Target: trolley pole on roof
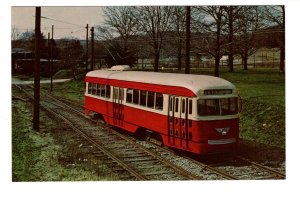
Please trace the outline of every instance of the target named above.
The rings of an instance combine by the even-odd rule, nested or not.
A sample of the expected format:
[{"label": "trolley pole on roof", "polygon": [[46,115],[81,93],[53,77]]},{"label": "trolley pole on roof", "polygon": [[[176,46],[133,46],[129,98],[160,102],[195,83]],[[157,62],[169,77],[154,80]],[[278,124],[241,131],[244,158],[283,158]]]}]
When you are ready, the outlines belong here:
[{"label": "trolley pole on roof", "polygon": [[40,99],[40,42],[41,32],[40,28],[41,24],[41,7],[36,7],[35,26],[35,52],[34,79],[34,104],[33,123],[33,128],[35,131],[39,131],[39,119]]},{"label": "trolley pole on roof", "polygon": [[94,27],[91,27],[91,55],[92,53],[91,58],[91,69],[93,72],[94,66]]},{"label": "trolley pole on roof", "polygon": [[190,74],[190,18],[191,8],[190,6],[186,6],[186,52],[185,69],[185,74]]}]

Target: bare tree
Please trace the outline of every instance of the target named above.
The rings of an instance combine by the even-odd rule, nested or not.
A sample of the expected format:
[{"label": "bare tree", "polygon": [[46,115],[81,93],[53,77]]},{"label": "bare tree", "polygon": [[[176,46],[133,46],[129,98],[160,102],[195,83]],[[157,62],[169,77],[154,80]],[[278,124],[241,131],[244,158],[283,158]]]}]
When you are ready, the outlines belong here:
[{"label": "bare tree", "polygon": [[255,40],[256,32],[260,27],[261,29],[261,21],[259,7],[257,6],[242,6],[240,9],[238,25],[239,29],[237,33],[238,37],[236,38],[237,44],[236,46],[238,51],[242,58],[244,69],[247,70],[248,68],[248,62],[247,64],[248,57],[254,53],[256,49],[255,48]]},{"label": "bare tree", "polygon": [[156,72],[158,71],[160,55],[164,38],[166,32],[170,30],[170,24],[172,7],[162,6],[142,6],[136,8],[136,12],[135,16],[137,17],[139,24],[139,30],[144,33],[146,34],[147,38],[149,38],[148,43],[153,47],[154,59],[154,71]]},{"label": "bare tree", "polygon": [[233,65],[235,50],[234,45],[235,47],[235,43],[234,36],[239,30],[238,22],[240,19],[239,15],[242,7],[240,6],[227,6],[225,9],[226,16],[225,14],[226,20],[226,31],[228,35],[228,42],[227,46],[228,62],[229,72],[233,72],[234,70]]},{"label": "bare tree", "polygon": [[105,26],[100,26],[96,27],[96,37],[104,42],[103,44],[107,51],[110,58],[110,64],[132,64],[133,56],[135,52],[134,48],[129,48],[129,42],[136,33],[137,31],[137,19],[134,15],[133,11],[133,7],[127,7],[122,6],[118,7],[105,7],[104,12],[105,22]]},{"label": "bare tree", "polygon": [[11,30],[11,40],[18,40],[20,36],[20,32],[18,28],[13,26]]},{"label": "bare tree", "polygon": [[113,34],[117,37],[119,36],[121,38],[123,45],[122,45],[124,50],[128,49],[128,40],[129,40],[131,36],[135,35],[137,31],[137,22],[138,18],[134,17],[133,9],[135,8],[131,7],[122,6],[120,7],[107,7],[104,9],[105,19],[105,24],[111,27],[111,30]]},{"label": "bare tree", "polygon": [[182,60],[183,54],[182,52],[184,44],[183,45],[185,33],[186,10],[185,7],[180,6],[176,6],[173,10],[173,15],[171,15],[171,22],[170,20],[171,25],[171,29],[174,30],[174,31],[176,38],[175,40],[171,40],[170,43],[176,47],[177,55],[177,70],[180,71],[181,71],[182,65]]},{"label": "bare tree", "polygon": [[277,25],[281,30],[280,39],[279,38],[280,54],[280,71],[283,72],[284,72],[285,60],[285,9],[284,5],[272,6],[274,5],[270,6],[264,6],[264,17],[266,21],[267,26],[273,25]]},{"label": "bare tree", "polygon": [[67,37],[62,39],[58,42],[58,46],[61,51],[60,52],[60,58],[64,67],[72,70],[73,77],[74,81],[76,79],[77,67],[78,66],[83,62],[84,55],[84,51],[82,46],[81,45],[79,40],[75,38],[71,38]]},{"label": "bare tree", "polygon": [[34,36],[34,31],[29,29],[27,29],[27,30],[21,33],[19,39],[24,41],[28,41],[32,40],[32,39]]},{"label": "bare tree", "polygon": [[215,61],[215,65],[214,74],[217,77],[219,77],[219,73],[220,59],[224,52],[222,52],[222,46],[225,42],[224,37],[222,37],[222,28],[224,27],[225,21],[224,12],[225,14],[225,6],[197,6],[196,9],[200,12],[199,15],[205,15],[204,19],[197,22],[201,24],[200,25],[200,26],[204,32],[203,34],[205,34],[203,42],[204,46],[200,46],[201,50],[209,54],[214,57]]}]

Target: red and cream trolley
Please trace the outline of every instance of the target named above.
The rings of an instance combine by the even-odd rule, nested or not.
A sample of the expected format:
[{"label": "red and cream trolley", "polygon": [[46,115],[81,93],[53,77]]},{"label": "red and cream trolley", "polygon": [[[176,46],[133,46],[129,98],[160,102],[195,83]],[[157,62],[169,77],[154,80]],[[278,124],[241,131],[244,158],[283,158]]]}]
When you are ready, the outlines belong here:
[{"label": "red and cream trolley", "polygon": [[126,130],[130,132],[138,134],[144,131],[159,136],[164,145],[183,150],[199,154],[213,153],[223,151],[234,150],[237,146],[239,139],[239,99],[234,85],[223,79],[215,77],[202,75],[195,75],[131,71],[98,70],[87,73],[85,80],[86,81],[85,102],[85,115],[92,113],[96,113],[103,117],[104,121],[109,124]]}]

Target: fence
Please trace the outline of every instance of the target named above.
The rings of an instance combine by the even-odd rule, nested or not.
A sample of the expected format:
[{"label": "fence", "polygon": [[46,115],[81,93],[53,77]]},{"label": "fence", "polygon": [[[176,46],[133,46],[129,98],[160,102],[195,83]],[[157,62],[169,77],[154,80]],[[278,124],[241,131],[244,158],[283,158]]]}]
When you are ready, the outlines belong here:
[{"label": "fence", "polygon": [[[280,50],[277,48],[269,49],[264,48],[257,50],[254,54],[248,57],[247,64],[248,68],[262,68],[260,67],[269,68],[279,68],[280,62]],[[201,59],[197,58],[199,59],[191,59],[190,66],[192,68],[213,68],[215,63],[213,58],[207,59]],[[177,69],[177,64],[178,66],[176,59],[172,58],[166,58],[160,60],[160,68],[175,69]],[[154,65],[154,60],[152,59],[139,59],[137,64],[135,66],[139,69],[147,70],[148,69],[153,69]],[[237,56],[234,57],[234,67],[237,68],[243,68],[243,63],[241,57],[237,55]],[[228,65],[228,60],[226,59],[221,59],[220,62],[220,67],[227,67]],[[182,68],[184,68],[184,61],[182,64]]]}]

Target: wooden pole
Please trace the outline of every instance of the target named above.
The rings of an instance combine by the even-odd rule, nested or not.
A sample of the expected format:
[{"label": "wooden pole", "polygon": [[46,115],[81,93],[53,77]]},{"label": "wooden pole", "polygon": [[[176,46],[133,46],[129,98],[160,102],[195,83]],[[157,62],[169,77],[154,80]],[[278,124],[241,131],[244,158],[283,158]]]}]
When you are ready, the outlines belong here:
[{"label": "wooden pole", "polygon": [[52,93],[53,89],[53,50],[54,42],[53,38],[54,32],[54,25],[52,25],[52,29],[51,44],[51,68],[50,66],[51,72],[50,71],[51,75],[51,83],[50,90]]},{"label": "wooden pole", "polygon": [[89,61],[88,63],[89,59],[89,55],[88,51],[89,53],[88,48],[88,30],[89,26],[87,23],[86,30],[86,73],[88,71],[88,67]]},{"label": "wooden pole", "polygon": [[39,119],[40,99],[40,42],[41,28],[40,30],[41,22],[41,7],[36,7],[35,26],[35,56],[34,75],[34,104],[33,123],[33,128],[35,131],[39,131]]},{"label": "wooden pole", "polygon": [[47,44],[48,52],[48,68],[47,72],[49,69],[50,77],[51,75],[51,49],[50,44],[51,46],[50,41],[51,43],[50,38],[50,32],[48,32],[48,38],[47,42],[48,46]]},{"label": "wooden pole", "polygon": [[91,58],[91,70],[94,70],[94,27],[92,27],[91,30],[91,55],[92,53]]}]

